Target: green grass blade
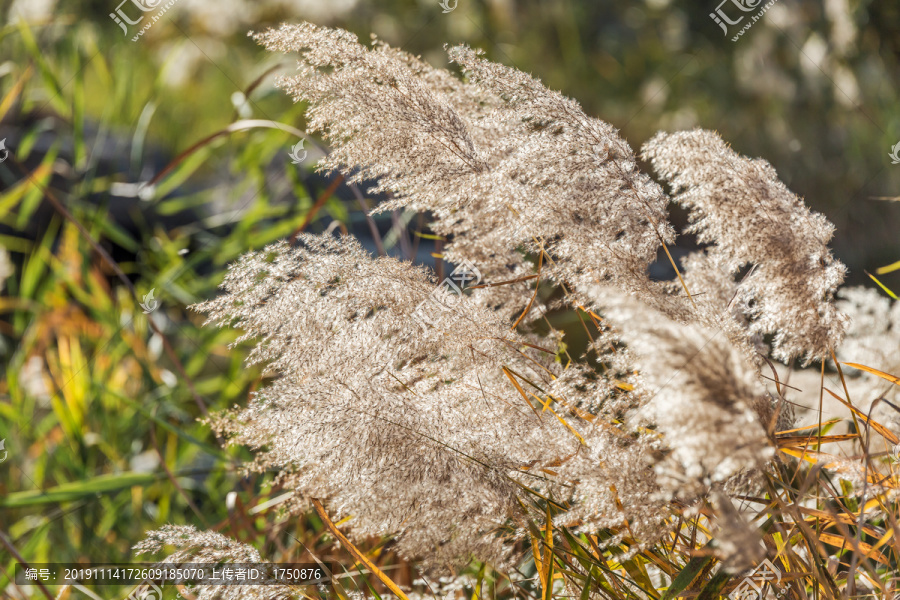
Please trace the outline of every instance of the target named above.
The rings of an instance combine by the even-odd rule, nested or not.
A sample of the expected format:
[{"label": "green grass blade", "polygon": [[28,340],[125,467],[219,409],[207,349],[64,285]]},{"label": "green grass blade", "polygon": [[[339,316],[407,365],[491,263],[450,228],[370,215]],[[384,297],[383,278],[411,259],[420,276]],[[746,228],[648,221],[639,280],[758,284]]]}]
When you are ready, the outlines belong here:
[{"label": "green grass blade", "polygon": [[135,486],[145,486],[165,477],[165,473],[141,473],[127,472],[123,473],[102,475],[85,481],[73,482],[68,482],[46,490],[31,490],[12,493],[5,497],[0,499],[0,507],[9,508],[19,508],[74,501],[99,494],[117,491]]},{"label": "green grass blade", "polygon": [[592,571],[589,570],[587,579],[583,588],[580,595],[580,600],[589,600],[590,596],[590,590],[592,582]]},{"label": "green grass blade", "polygon": [[710,556],[701,556],[692,558],[684,568],[675,578],[669,587],[663,595],[661,600],[672,600],[680,593],[686,589],[697,577],[700,573],[709,563],[713,558]]},{"label": "green grass blade", "polygon": [[724,572],[720,572],[715,575],[712,578],[702,590],[696,600],[715,600],[721,596],[720,592],[732,577]]},{"label": "green grass blade", "polygon": [[898,296],[888,288],[875,277],[867,271],[864,272],[884,291],[889,295],[892,299],[897,300]]}]

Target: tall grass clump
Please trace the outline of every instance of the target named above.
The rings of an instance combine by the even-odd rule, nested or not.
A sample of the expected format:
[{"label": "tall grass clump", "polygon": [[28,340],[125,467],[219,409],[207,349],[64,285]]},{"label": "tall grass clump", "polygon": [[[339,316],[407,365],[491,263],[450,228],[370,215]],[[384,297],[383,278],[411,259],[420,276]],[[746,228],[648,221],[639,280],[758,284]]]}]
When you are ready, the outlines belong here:
[{"label": "tall grass clump", "polygon": [[[779,576],[760,592],[797,598],[892,594],[898,559],[896,477],[886,451],[899,442],[893,430],[855,408],[853,394],[878,395],[896,381],[885,364],[863,365],[846,349],[865,344],[867,357],[896,356],[896,331],[882,322],[898,309],[873,293],[854,290],[835,302],[846,270],[828,248],[834,227],[785,186],[767,161],[739,156],[716,133],[700,130],[656,135],[640,152],[673,196],[639,167],[639,157],[614,128],[525,73],[494,63],[465,46],[448,49],[461,77],[377,41],[367,48],[348,32],[303,23],[254,35],[270,50],[299,54],[299,71],[278,84],[298,102],[307,103],[310,133],[322,134],[332,150],[319,166],[390,197],[375,210],[428,211],[450,262],[474,265],[484,281],[461,295],[446,290],[428,270],[390,257],[371,257],[353,238],[305,235],[244,256],[229,268],[220,296],[196,306],[214,326],[239,328],[255,345],[248,362],[264,364],[273,378],[247,405],[209,419],[217,433],[256,452],[249,470],[278,472],[278,483],[293,493],[286,510],[300,515],[312,505],[340,540],[389,535],[403,556],[416,561],[427,575],[453,573],[445,587],[472,593],[592,598],[713,598],[738,591],[746,573],[767,559]],[[848,408],[846,433],[830,434],[834,421],[797,426],[794,405],[809,406],[822,395],[833,395]],[[592,339],[587,352],[573,357],[546,315],[558,310],[574,310]],[[667,216],[670,201],[682,205],[703,248],[676,264],[669,250],[678,232]],[[141,548],[155,550],[207,534],[179,529],[160,532]],[[653,281],[648,269],[661,256],[678,275],[671,281]],[[785,380],[790,373],[819,376],[817,387],[800,390]],[[382,573],[384,584],[398,597],[422,592],[399,589]],[[850,324],[855,314],[873,314],[867,329]],[[437,312],[426,324],[413,316],[423,308]],[[345,520],[346,539],[328,515]]]}]

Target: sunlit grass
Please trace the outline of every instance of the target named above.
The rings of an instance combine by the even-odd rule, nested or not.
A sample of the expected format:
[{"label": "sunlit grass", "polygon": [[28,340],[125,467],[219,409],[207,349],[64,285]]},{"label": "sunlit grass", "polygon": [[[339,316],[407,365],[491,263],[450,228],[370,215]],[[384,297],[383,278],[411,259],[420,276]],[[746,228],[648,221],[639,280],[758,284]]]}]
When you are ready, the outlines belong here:
[{"label": "sunlit grass", "polygon": [[[244,476],[238,466],[250,453],[236,448],[224,449],[199,417],[241,403],[264,382],[262,370],[243,367],[242,352],[228,349],[238,333],[200,328],[201,318],[184,307],[214,295],[224,266],[243,253],[288,236],[303,225],[313,208],[344,226],[363,217],[329,194],[316,203],[326,189],[309,189],[294,175],[272,182],[265,167],[296,141],[279,128],[230,132],[200,146],[196,153],[175,159],[147,206],[165,216],[205,205],[224,194],[247,205],[238,217],[217,215],[168,229],[137,214],[138,232],[117,225],[107,198],[115,183],[135,183],[150,155],[142,145],[128,157],[129,171],[109,175],[97,167],[94,141],[120,135],[148,140],[151,128],[157,140],[183,150],[234,123],[229,89],[222,80],[198,81],[176,95],[145,75],[155,71],[151,61],[137,51],[94,55],[94,42],[65,39],[55,53],[46,53],[26,26],[3,34],[28,59],[5,75],[0,115],[30,115],[13,159],[1,166],[0,222],[21,234],[3,234],[0,242],[15,255],[17,270],[0,301],[6,375],[0,386],[0,416],[8,459],[0,467],[0,531],[28,562],[131,561],[131,547],[147,531],[172,522],[208,526],[256,546],[268,560],[298,562],[315,558],[340,564],[348,575],[337,588],[344,596],[359,588],[376,594],[390,587],[385,578],[409,587],[416,575],[413,567],[396,556],[388,539],[337,547],[334,526],[315,513],[287,520],[277,512],[283,490],[271,485],[272,477]],[[899,484],[897,463],[888,455],[900,441],[887,427],[859,411],[844,389],[827,390],[848,407],[846,415],[822,415],[820,426],[779,433],[779,469],[768,478],[766,495],[742,499],[754,511],[766,544],[794,597],[844,598],[855,594],[851,571],[888,599],[895,593],[900,544],[896,537],[900,508],[894,495],[875,495],[860,507],[856,490],[820,468],[844,460],[863,466],[868,481],[895,490]],[[466,595],[479,598],[512,596],[565,597],[574,588],[581,598],[715,598],[731,594],[743,580],[721,570],[711,551],[711,511],[673,513],[671,535],[661,543],[623,560],[636,541],[626,536],[620,544],[602,550],[600,542],[622,532],[611,530],[585,534],[554,525],[553,516],[565,507],[550,499],[530,496],[546,520],[528,523],[529,540],[521,544],[519,573],[502,573],[487,565],[472,563]],[[220,98],[196,120],[185,121],[178,110],[185,97]],[[136,285],[132,294],[90,240],[129,256],[115,265]],[[12,554],[1,554],[0,589],[6,589],[16,561]],[[295,122],[300,110],[270,100],[272,112],[285,122]],[[48,215],[46,228],[33,240],[23,229],[42,212]],[[66,205],[71,220],[40,200],[49,190]],[[552,401],[509,376],[525,400]],[[153,289],[160,308],[146,315],[139,302]],[[204,176],[214,179],[224,170],[236,185],[207,187]],[[834,417],[849,423],[849,435],[830,435]],[[297,204],[277,203],[281,184],[287,185]],[[50,130],[54,138],[49,150],[36,147],[41,132]],[[93,116],[102,135],[89,137],[84,123]],[[583,316],[570,313],[552,318],[581,325]],[[892,298],[896,287],[871,277]],[[878,276],[895,272],[897,263],[878,269]],[[897,374],[875,373],[895,384]],[[862,514],[879,514],[858,527]],[[49,108],[59,119],[43,118]],[[845,363],[872,372],[875,367]],[[372,574],[374,564],[386,575]]]}]

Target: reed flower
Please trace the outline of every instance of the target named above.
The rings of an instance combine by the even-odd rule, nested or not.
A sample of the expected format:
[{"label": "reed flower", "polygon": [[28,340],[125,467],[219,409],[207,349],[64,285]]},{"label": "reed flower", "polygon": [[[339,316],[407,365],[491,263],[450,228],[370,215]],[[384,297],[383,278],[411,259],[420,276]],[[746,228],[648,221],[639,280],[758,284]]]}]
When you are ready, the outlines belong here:
[{"label": "reed flower", "polygon": [[[776,432],[791,427],[780,389],[766,384],[758,372],[763,360],[823,359],[839,346],[849,321],[832,299],[846,272],[827,247],[833,227],[785,187],[767,162],[738,156],[712,131],[659,133],[642,151],[690,214],[690,229],[706,247],[684,259],[678,282],[651,281],[648,268],[675,238],[663,189],[638,168],[635,153],[611,125],[585,114],[577,103],[518,70],[491,62],[467,46],[448,49],[463,78],[378,41],[365,47],[349,32],[303,23],[254,35],[269,50],[299,53],[299,72],[278,82],[296,101],[307,102],[310,130],[322,134],[333,149],[319,165],[389,196],[376,210],[404,208],[432,213],[434,230],[447,238],[446,258],[476,265],[489,285],[461,295],[448,293],[426,269],[388,257],[372,258],[354,239],[302,235],[296,247],[283,242],[246,255],[229,267],[220,296],[197,306],[211,325],[242,329],[238,343],[254,341],[247,360],[266,365],[270,380],[245,406],[211,418],[217,432],[256,452],[252,470],[278,472],[278,483],[295,493],[287,509],[302,512],[314,498],[347,522],[351,536],[393,535],[402,554],[422,559],[427,567],[460,566],[475,557],[505,566],[519,559],[514,550],[553,498],[554,523],[585,533],[606,532],[595,549],[621,545],[617,559],[625,560],[655,543],[676,526],[673,515],[710,508],[723,541],[713,550],[734,569],[741,569],[760,557],[759,537],[730,502],[772,474]],[[552,285],[562,289],[562,305],[577,310],[598,331],[586,356],[568,357],[561,332],[527,327],[549,310],[533,288]]]},{"label": "reed flower", "polygon": [[[400,549],[412,556],[425,556],[432,564],[453,564],[474,554],[502,562],[509,550],[501,532],[510,519],[520,518],[523,488],[591,498],[607,523],[621,523],[625,517],[608,488],[617,482],[621,492],[648,500],[653,484],[645,454],[628,435],[600,431],[574,412],[576,404],[603,405],[606,389],[581,378],[578,398],[563,398],[574,389],[552,353],[516,333],[493,311],[464,296],[425,330],[410,316],[436,289],[426,270],[391,258],[371,258],[354,239],[305,236],[297,249],[281,243],[245,256],[231,266],[223,285],[226,294],[196,307],[209,315],[209,324],[236,326],[257,342],[248,360],[265,362],[277,379],[258,393],[248,407],[214,419],[216,430],[257,451],[254,469],[278,469],[282,484],[296,491],[295,508],[304,509],[308,498],[322,498],[340,516],[354,515],[350,525],[357,536],[399,534]],[[627,512],[650,535],[660,522],[660,504],[629,502]],[[627,484],[629,470],[641,471],[640,485]],[[587,513],[576,509],[569,519],[587,518]]]},{"label": "reed flower", "polygon": [[[545,276],[579,285],[606,281],[638,294],[658,294],[664,286],[650,281],[647,271],[662,243],[671,243],[675,235],[666,218],[667,199],[660,186],[638,170],[633,151],[610,124],[586,115],[577,102],[544,87],[539,81],[515,69],[487,61],[475,51],[464,47],[450,49],[450,56],[468,75],[465,81],[379,41],[367,49],[351,33],[304,24],[283,27],[254,36],[270,50],[300,53],[299,74],[278,82],[297,101],[309,102],[308,116],[311,130],[322,133],[334,148],[319,168],[343,171],[353,181],[376,180],[371,192],[389,192],[394,198],[378,207],[378,211],[399,208],[433,211],[435,231],[454,238],[447,248],[447,260],[474,262],[486,276],[513,279],[523,272],[521,256],[516,247],[541,248],[553,259],[545,263]],[[489,288],[481,296],[497,293]]]},{"label": "reed flower", "polygon": [[737,277],[742,269],[749,269],[736,287],[737,298],[746,308],[750,334],[773,335],[772,352],[779,360],[826,358],[840,344],[848,320],[834,304],[834,294],[844,279],[847,268],[833,257],[828,245],[835,228],[823,215],[813,212],[779,180],[774,169],[764,160],[746,158],[735,153],[716,133],[698,129],[674,134],[659,133],[643,147],[643,153],[663,179],[669,182],[675,194],[672,200],[688,208],[691,225],[687,231],[697,234],[698,241],[707,244],[706,260],[718,270],[718,279],[726,280]]},{"label": "reed flower", "polygon": [[[185,563],[208,563],[220,566],[224,563],[258,563],[262,560],[258,551],[253,547],[215,532],[200,531],[191,526],[166,525],[159,530],[148,533],[145,539],[133,547],[137,555],[158,553],[171,546],[177,549],[158,564],[162,567],[170,567]],[[190,593],[198,600],[286,600],[296,597],[295,592],[288,585],[234,585],[198,584],[189,588]]]},{"label": "reed flower", "polygon": [[839,360],[864,364],[889,373],[900,373],[900,301],[892,301],[875,290],[859,287],[841,289],[837,306],[847,314],[850,320],[845,342],[839,349],[837,355]]},{"label": "reed flower", "polygon": [[684,325],[623,294],[607,291],[598,295],[606,298],[605,314],[617,324],[641,377],[639,388],[648,399],[635,416],[645,424],[656,426],[664,435],[667,457],[656,465],[662,484],[673,494],[689,499],[703,495],[714,485],[722,485],[742,472],[763,467],[773,456],[767,432],[776,425],[765,420],[776,418],[768,394],[760,381],[754,364],[720,332],[695,325]]}]

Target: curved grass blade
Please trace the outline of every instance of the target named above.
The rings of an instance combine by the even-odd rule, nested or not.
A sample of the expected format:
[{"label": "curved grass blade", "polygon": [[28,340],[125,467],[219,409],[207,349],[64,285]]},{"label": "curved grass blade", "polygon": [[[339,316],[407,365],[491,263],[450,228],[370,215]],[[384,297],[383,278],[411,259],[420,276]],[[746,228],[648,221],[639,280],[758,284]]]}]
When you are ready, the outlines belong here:
[{"label": "curved grass blade", "polygon": [[676,576],[660,600],[672,600],[691,585],[698,576],[710,562],[713,556],[697,556],[692,558],[680,573]]},{"label": "curved grass blade", "polygon": [[900,385],[900,377],[895,376],[867,366],[855,363],[844,362],[845,365],[868,372],[892,383]]},{"label": "curved grass blade", "polygon": [[892,299],[897,300],[898,296],[892,291],[888,288],[875,277],[867,271],[864,271],[879,287],[889,295]]},{"label": "curved grass blade", "polygon": [[310,499],[318,515],[328,529],[354,557],[362,563],[386,585],[396,596],[402,600],[409,600],[405,593],[379,568],[363,553],[340,531],[329,517],[322,504],[318,499]]}]

